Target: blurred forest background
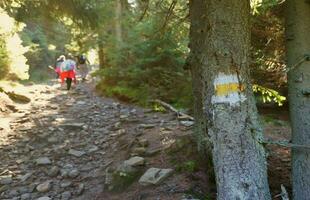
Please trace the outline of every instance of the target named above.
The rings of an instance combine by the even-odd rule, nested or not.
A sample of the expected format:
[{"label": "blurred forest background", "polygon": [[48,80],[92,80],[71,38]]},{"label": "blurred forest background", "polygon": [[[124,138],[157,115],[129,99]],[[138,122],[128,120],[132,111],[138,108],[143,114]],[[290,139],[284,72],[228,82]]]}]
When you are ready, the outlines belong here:
[{"label": "blurred forest background", "polygon": [[[49,1],[5,0],[0,2],[0,35],[0,79],[25,80],[36,82],[40,82],[53,78],[53,73],[47,66],[54,64],[56,58],[63,54],[71,53],[75,55],[83,53],[87,54],[93,65],[98,65],[99,69],[92,75],[101,78],[96,88],[105,95],[116,97],[122,100],[139,104],[146,105],[150,99],[160,99],[179,108],[189,108],[192,100],[191,78],[186,59],[189,53],[188,43],[189,25],[189,13],[188,1],[184,0],[71,0],[64,1],[56,0]],[[251,72],[254,85],[253,89],[257,96],[258,102],[270,102],[282,105],[287,95],[286,76],[286,67],[284,59],[284,8],[282,0],[251,0],[252,13],[251,17],[252,25],[252,57]]]}]

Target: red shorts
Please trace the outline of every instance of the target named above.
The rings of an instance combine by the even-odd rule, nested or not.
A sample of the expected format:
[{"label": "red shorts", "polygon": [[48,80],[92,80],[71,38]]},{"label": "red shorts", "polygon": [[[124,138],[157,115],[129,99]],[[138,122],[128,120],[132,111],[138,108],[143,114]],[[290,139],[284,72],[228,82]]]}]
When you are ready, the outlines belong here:
[{"label": "red shorts", "polygon": [[75,72],[74,70],[70,70],[68,71],[60,72],[60,76],[61,82],[62,84],[66,78],[70,78],[74,80],[75,84],[76,82],[76,77]]}]

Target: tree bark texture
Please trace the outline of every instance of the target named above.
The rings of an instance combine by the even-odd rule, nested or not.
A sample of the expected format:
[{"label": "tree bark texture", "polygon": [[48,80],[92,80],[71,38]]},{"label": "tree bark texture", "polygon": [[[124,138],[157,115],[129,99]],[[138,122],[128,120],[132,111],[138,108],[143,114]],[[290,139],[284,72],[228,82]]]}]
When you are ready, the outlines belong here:
[{"label": "tree bark texture", "polygon": [[[290,70],[288,74],[289,94],[289,98],[290,116],[292,128],[292,140],[293,144],[304,145],[310,145],[310,62],[306,59],[307,55],[310,56],[310,40],[309,36],[310,32],[310,4],[304,0],[288,0],[287,2],[286,22],[287,66]],[[292,175],[293,199],[298,200],[305,200],[310,198],[310,152],[305,149],[292,149]],[[298,61],[303,60],[302,63]]]},{"label": "tree bark texture", "polygon": [[214,167],[217,185],[217,199],[224,200],[266,200],[271,199],[267,178],[266,158],[264,149],[260,142],[263,138],[262,130],[259,121],[249,76],[250,36],[250,26],[249,22],[250,6],[248,0],[192,0],[190,7],[191,30],[190,35],[190,44],[191,54],[189,59],[192,71],[195,100],[197,112],[201,113],[201,105],[203,108],[203,114],[206,118],[206,122],[209,141],[212,145],[212,150]]}]

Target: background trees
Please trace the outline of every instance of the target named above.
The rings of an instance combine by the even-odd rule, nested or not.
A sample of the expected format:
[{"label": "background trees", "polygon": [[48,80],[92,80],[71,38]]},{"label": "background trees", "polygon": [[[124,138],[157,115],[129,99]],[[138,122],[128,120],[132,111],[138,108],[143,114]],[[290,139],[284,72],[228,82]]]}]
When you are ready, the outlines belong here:
[{"label": "background trees", "polygon": [[[310,30],[310,4],[305,1],[299,1],[287,0],[286,25],[287,55],[288,67],[289,92],[290,112],[292,127],[292,142],[295,144],[309,145],[310,141],[309,133],[310,129],[310,100],[309,96],[310,74],[309,62],[310,58],[309,51],[310,53],[310,43],[308,38],[308,34]],[[304,149],[293,149],[292,156],[293,198],[297,200],[308,199],[310,194],[310,180],[309,182],[310,174],[309,169],[310,165],[309,152]]]}]

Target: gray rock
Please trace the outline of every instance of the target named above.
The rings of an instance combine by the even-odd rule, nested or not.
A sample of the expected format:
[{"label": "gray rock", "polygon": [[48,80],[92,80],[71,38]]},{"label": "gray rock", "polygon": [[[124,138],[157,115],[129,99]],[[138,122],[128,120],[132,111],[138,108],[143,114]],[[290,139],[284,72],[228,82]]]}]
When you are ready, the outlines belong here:
[{"label": "gray rock", "polygon": [[106,167],[105,174],[106,174],[105,179],[105,185],[111,185],[113,180],[113,170],[112,170],[108,167],[107,169]]},{"label": "gray rock", "polygon": [[50,137],[47,139],[48,143],[54,144],[58,142],[58,139],[55,137]]},{"label": "gray rock", "polygon": [[12,183],[13,182],[12,175],[4,175],[6,176],[1,176],[0,179],[0,185],[8,185]]},{"label": "gray rock", "polygon": [[79,171],[76,169],[71,170],[68,174],[68,175],[70,178],[74,178],[78,176],[79,175]]},{"label": "gray rock", "polygon": [[36,187],[37,191],[42,192],[42,193],[45,192],[49,191],[51,189],[51,185],[50,181],[45,181],[45,182],[40,184]]},{"label": "gray rock", "polygon": [[133,157],[128,160],[124,161],[125,165],[128,165],[133,167],[138,166],[144,165],[145,161],[145,159],[141,157],[136,156],[134,157]]},{"label": "gray rock", "polygon": [[194,121],[180,121],[180,124],[187,127],[190,127],[194,125]]},{"label": "gray rock", "polygon": [[29,193],[29,188],[27,187],[21,187],[19,188],[18,189],[18,190],[20,194]]},{"label": "gray rock", "polygon": [[152,149],[148,150],[145,152],[145,156],[153,156],[159,153],[160,151],[161,153],[161,149],[159,148],[157,149]]},{"label": "gray rock", "polygon": [[64,200],[69,200],[71,197],[71,192],[70,191],[66,191],[61,194],[61,199]]},{"label": "gray rock", "polygon": [[146,148],[142,147],[137,147],[133,149],[132,152],[133,155],[144,155],[146,151]]},{"label": "gray rock", "polygon": [[84,124],[82,123],[73,123],[69,124],[62,124],[60,125],[62,128],[71,129],[69,130],[74,130],[83,129]]},{"label": "gray rock", "polygon": [[88,149],[88,153],[91,153],[99,150],[99,148],[97,146],[93,145],[89,147],[91,148]]},{"label": "gray rock", "polygon": [[119,165],[116,171],[126,173],[126,174],[130,173],[134,173],[138,170],[133,167],[129,165],[124,162],[120,165]]},{"label": "gray rock", "polygon": [[22,194],[20,198],[22,200],[27,200],[31,199],[31,194],[29,193],[24,193],[26,194]]},{"label": "gray rock", "polygon": [[49,170],[48,175],[52,177],[56,177],[59,173],[60,169],[56,166],[54,166]]},{"label": "gray rock", "polygon": [[139,141],[139,145],[143,147],[147,147],[149,145],[149,141],[146,139],[140,139]]},{"label": "gray rock", "polygon": [[77,192],[76,190],[77,195],[81,195],[83,192],[85,187],[83,183],[81,183],[78,185]]},{"label": "gray rock", "polygon": [[160,183],[166,178],[170,175],[172,174],[173,170],[171,169],[165,169],[153,168],[149,168],[140,179],[139,182],[142,185],[156,185]]},{"label": "gray rock", "polygon": [[67,180],[66,180],[64,181],[60,184],[61,189],[62,188],[65,188],[71,186],[72,184],[72,182]]},{"label": "gray rock", "polygon": [[20,181],[23,182],[24,182],[32,176],[32,173],[30,172],[28,173],[27,173],[24,175],[19,177]]},{"label": "gray rock", "polygon": [[36,164],[39,165],[48,165],[52,163],[48,157],[41,157],[37,159],[36,160]]},{"label": "gray rock", "polygon": [[53,200],[49,197],[45,196],[44,197],[40,197],[35,200]]},{"label": "gray rock", "polygon": [[16,197],[19,195],[18,191],[16,190],[12,190],[8,192],[10,193],[8,194],[11,198]]},{"label": "gray rock", "polygon": [[84,155],[86,153],[83,151],[77,151],[79,150],[70,149],[68,153],[71,155],[78,157],[80,157]]}]

